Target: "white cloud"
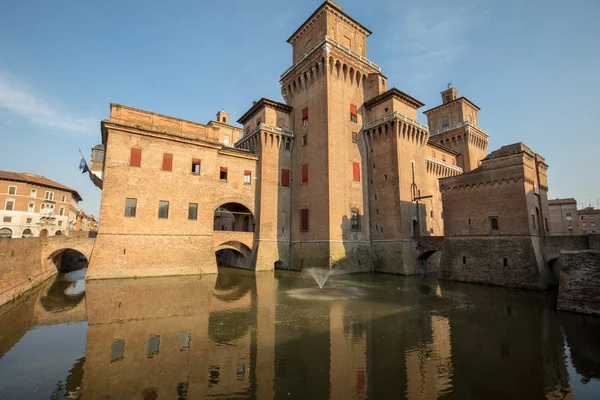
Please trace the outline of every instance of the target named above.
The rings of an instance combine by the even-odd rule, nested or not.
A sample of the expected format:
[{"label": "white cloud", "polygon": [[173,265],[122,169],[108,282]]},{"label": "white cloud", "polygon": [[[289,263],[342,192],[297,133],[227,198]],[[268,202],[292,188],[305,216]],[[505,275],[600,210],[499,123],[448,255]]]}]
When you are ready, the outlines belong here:
[{"label": "white cloud", "polygon": [[58,134],[82,134],[86,135],[97,134],[98,128],[98,120],[93,118],[82,118],[64,111],[57,105],[43,98],[14,77],[7,74],[0,73],[0,110],[5,110],[7,114],[10,114],[24,118],[29,122],[40,127],[48,129]]}]

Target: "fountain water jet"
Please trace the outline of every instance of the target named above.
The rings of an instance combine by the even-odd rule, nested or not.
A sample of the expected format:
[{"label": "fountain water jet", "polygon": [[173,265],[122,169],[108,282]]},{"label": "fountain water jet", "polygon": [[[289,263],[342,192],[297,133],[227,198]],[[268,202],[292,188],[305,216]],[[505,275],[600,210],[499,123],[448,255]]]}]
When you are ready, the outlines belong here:
[{"label": "fountain water jet", "polygon": [[330,269],[318,268],[310,268],[306,270],[313,277],[321,290],[322,289],[326,283],[328,279],[332,274],[332,272]]}]

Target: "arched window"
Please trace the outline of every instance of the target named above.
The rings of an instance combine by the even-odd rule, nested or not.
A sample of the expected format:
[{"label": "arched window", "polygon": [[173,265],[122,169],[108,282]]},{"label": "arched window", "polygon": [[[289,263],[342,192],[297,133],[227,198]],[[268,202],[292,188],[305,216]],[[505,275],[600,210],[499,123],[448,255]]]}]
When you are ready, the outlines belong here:
[{"label": "arched window", "polygon": [[55,235],[59,236],[57,235],[62,235],[62,231],[61,230],[57,230],[55,234]]},{"label": "arched window", "polygon": [[496,217],[491,217],[490,220],[491,229],[494,231],[499,230],[498,218]]},{"label": "arched window", "polygon": [[23,231],[22,236],[25,237],[30,237],[32,236],[32,232],[31,229],[27,228]]},{"label": "arched window", "polygon": [[3,228],[1,229],[0,230],[0,239],[8,239],[12,238],[12,230],[8,228]]}]

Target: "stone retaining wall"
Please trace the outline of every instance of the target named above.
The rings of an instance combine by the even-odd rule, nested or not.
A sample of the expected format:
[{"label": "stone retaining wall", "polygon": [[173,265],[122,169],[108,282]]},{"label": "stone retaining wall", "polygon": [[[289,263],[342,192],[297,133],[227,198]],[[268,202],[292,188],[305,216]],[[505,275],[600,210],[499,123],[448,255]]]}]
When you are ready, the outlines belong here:
[{"label": "stone retaining wall", "polygon": [[561,310],[591,314],[600,316],[600,251],[596,250],[586,250],[582,251],[562,251],[560,259],[561,265],[560,280],[558,294],[557,308]]}]

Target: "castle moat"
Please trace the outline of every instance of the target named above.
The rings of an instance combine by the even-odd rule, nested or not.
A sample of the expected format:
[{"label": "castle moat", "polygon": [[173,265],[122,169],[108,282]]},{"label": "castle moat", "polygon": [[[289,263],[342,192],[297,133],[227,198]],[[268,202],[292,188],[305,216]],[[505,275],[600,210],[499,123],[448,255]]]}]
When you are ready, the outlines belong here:
[{"label": "castle moat", "polygon": [[419,399],[453,398],[460,399],[597,399],[600,393],[600,317],[555,312],[556,295],[552,292],[536,292],[438,280],[431,276],[406,277],[380,274],[331,275],[321,290],[310,274],[284,271],[254,273],[233,269],[220,269],[218,275],[93,281],[84,282],[86,269],[56,276],[12,302],[0,307],[0,399],[385,399],[396,398]]}]

